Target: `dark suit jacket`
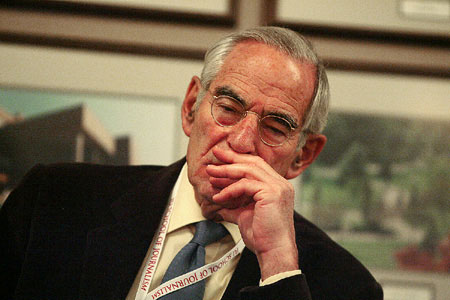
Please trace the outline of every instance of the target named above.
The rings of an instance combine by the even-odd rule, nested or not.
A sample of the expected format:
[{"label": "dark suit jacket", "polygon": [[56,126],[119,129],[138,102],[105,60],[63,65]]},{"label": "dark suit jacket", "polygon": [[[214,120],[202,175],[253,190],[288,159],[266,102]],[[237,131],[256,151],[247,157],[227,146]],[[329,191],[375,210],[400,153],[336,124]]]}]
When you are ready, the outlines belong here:
[{"label": "dark suit jacket", "polygon": [[[33,168],[18,187],[13,191],[0,212],[0,227],[1,249],[0,257],[1,297],[7,299],[125,299],[147,251],[165,208],[172,188],[185,161],[184,159],[168,167],[144,166],[104,166],[80,164],[63,164],[46,167],[40,166]],[[295,276],[265,287],[258,288],[260,276],[256,255],[245,249],[222,299],[275,299],[337,299],[356,300],[382,299],[382,291],[379,285],[365,268],[346,251],[328,238],[321,230],[299,215],[295,214],[296,233],[299,250],[299,262],[303,275]]]}]

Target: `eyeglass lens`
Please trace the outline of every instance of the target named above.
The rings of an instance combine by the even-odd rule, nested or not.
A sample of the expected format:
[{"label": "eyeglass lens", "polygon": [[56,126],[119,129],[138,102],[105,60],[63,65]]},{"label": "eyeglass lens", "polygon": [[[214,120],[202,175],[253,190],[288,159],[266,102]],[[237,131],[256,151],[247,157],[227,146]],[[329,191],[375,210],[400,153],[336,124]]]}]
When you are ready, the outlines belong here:
[{"label": "eyeglass lens", "polygon": [[[214,98],[211,110],[212,116],[217,123],[222,126],[232,126],[236,124],[246,116],[247,112],[240,102],[228,96],[219,96]],[[260,118],[258,127],[260,138],[267,144],[275,146],[280,145],[288,139],[291,129],[290,124],[283,118],[276,116],[271,116],[269,115],[262,118]]]}]

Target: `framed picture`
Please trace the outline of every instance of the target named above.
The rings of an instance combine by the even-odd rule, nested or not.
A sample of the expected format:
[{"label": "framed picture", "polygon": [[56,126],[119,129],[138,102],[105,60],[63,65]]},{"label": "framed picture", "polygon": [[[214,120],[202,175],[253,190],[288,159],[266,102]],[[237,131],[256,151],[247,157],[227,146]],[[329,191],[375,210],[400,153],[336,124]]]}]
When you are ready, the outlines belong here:
[{"label": "framed picture", "polygon": [[[340,30],[341,34],[359,30],[375,38],[374,32],[387,35],[400,33],[407,35],[411,33],[444,37],[448,36],[448,22],[450,15],[450,5],[448,1],[432,0],[413,0],[379,1],[369,2],[362,0],[343,1],[338,10],[326,0],[309,1],[305,0],[278,0],[276,6],[274,21],[279,24],[290,25],[301,29],[302,26],[325,27],[334,33]],[[411,22],[405,17],[414,18],[417,22]],[[365,38],[362,32],[359,38]]]},{"label": "framed picture", "polygon": [[231,12],[232,1],[228,0],[220,0],[212,2],[210,1],[198,1],[168,0],[95,0],[83,0],[79,1],[71,0],[62,0],[58,1],[47,1],[50,2],[62,2],[71,3],[75,2],[94,5],[108,5],[118,7],[138,7],[147,9],[171,11],[174,12],[180,12],[202,14],[229,16]]},{"label": "framed picture", "polygon": [[179,111],[179,102],[175,99],[170,99],[104,95],[36,90],[14,89],[0,88],[0,172],[3,176],[3,187],[10,189],[20,180],[31,167],[38,163],[78,162],[122,165],[135,164],[133,165],[150,164],[167,165],[181,158],[183,144]]},{"label": "framed picture", "polygon": [[119,18],[132,19],[151,20],[185,24],[196,24],[231,27],[235,24],[236,8],[236,0],[196,1],[170,0],[86,0],[79,1],[69,0],[23,1],[19,0],[7,4],[8,6],[23,8],[31,10],[52,11],[74,14],[102,16],[109,18]]},{"label": "framed picture", "polygon": [[338,112],[332,112],[325,133],[329,142],[315,163],[307,169],[302,178],[302,213],[308,212],[309,217],[313,222],[329,232],[331,236],[369,267],[377,269],[443,272],[450,273],[450,170],[450,121],[384,116]]}]

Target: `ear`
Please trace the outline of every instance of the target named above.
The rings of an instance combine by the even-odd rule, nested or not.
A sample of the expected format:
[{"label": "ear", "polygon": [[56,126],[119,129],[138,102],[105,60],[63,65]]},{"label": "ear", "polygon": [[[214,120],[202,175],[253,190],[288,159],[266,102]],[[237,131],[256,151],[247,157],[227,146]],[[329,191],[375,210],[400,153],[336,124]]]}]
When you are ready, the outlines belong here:
[{"label": "ear", "polygon": [[292,179],[300,175],[307,167],[313,163],[320,153],[325,145],[327,140],[325,136],[321,134],[310,134],[307,136],[307,140],[305,144],[297,153],[292,162],[286,175],[286,179]]},{"label": "ear", "polygon": [[185,97],[182,106],[181,112],[182,124],[183,130],[188,137],[190,136],[192,128],[195,118],[195,112],[194,108],[197,98],[198,92],[199,94],[201,87],[200,80],[197,76],[193,76],[187,89]]}]

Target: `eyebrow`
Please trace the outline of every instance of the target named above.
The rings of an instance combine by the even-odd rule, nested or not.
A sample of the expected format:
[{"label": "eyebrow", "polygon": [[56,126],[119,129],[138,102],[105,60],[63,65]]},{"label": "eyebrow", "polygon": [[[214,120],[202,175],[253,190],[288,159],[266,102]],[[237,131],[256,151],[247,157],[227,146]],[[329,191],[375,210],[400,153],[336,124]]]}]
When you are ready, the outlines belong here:
[{"label": "eyebrow", "polygon": [[235,92],[229,87],[227,86],[216,87],[214,94],[216,95],[227,96],[232,98],[236,100],[241,103],[244,107],[246,106],[247,102],[243,99]]},{"label": "eyebrow", "polygon": [[[228,86],[220,86],[215,89],[214,94],[217,95],[227,96],[232,98],[236,100],[241,103],[244,107],[247,107],[247,102],[243,99],[235,92]],[[285,119],[291,124],[292,128],[297,129],[298,127],[298,123],[290,116],[284,113],[280,112],[272,112],[268,114],[268,115],[280,117]]]},{"label": "eyebrow", "polygon": [[278,112],[274,112],[269,114],[270,115],[280,117],[286,119],[291,125],[293,129],[297,129],[298,127],[298,125],[296,121],[290,116],[286,114]]}]

